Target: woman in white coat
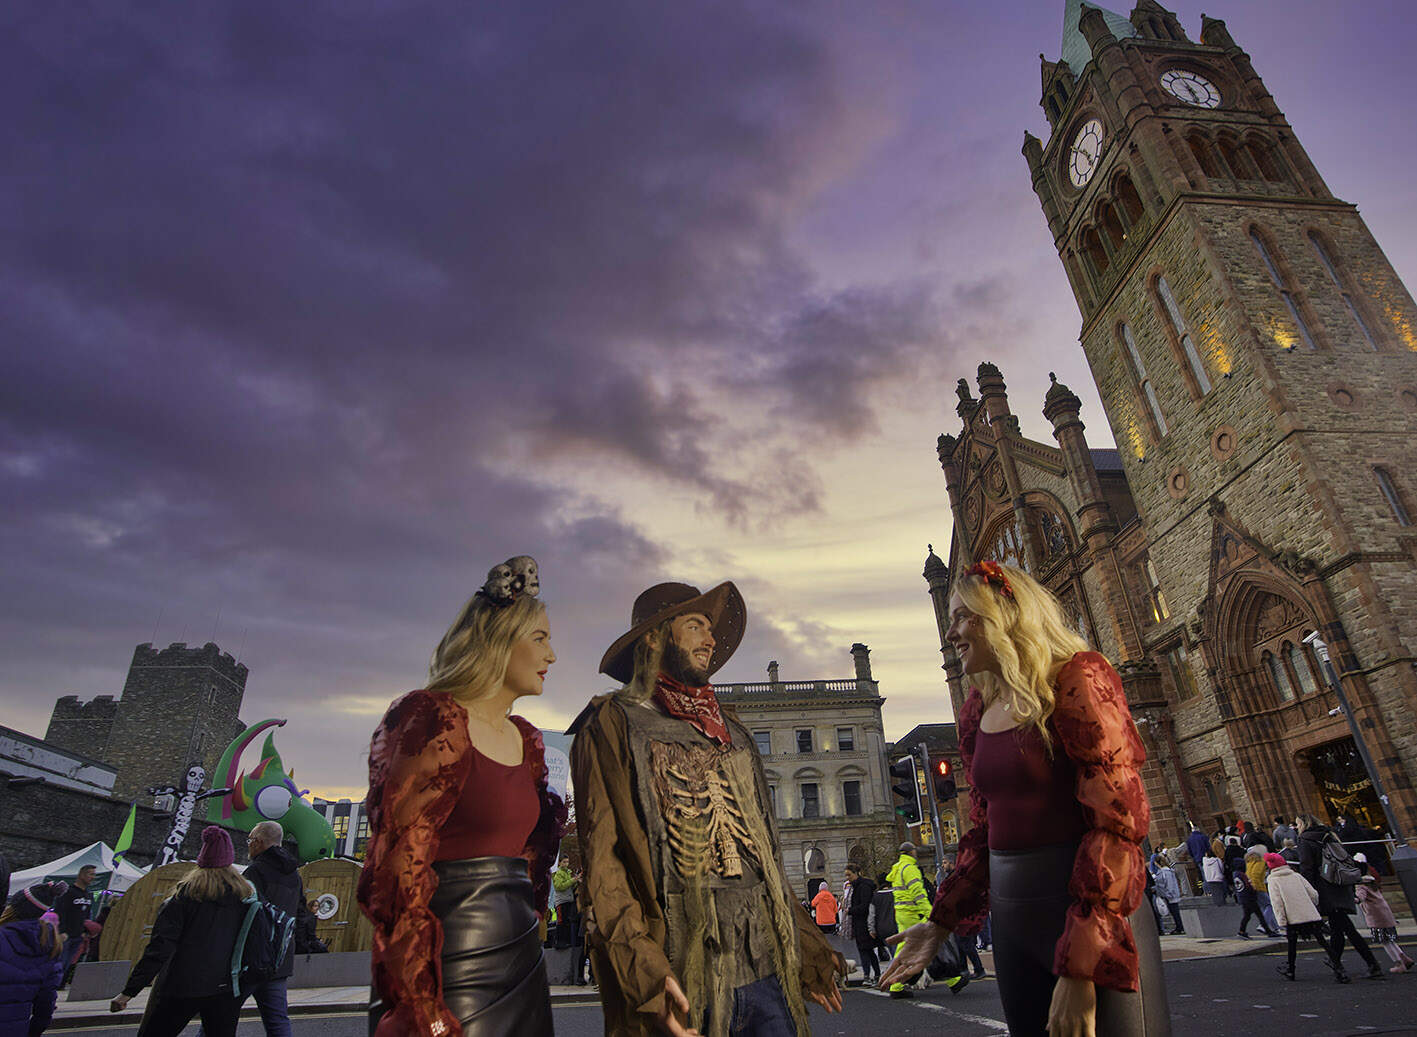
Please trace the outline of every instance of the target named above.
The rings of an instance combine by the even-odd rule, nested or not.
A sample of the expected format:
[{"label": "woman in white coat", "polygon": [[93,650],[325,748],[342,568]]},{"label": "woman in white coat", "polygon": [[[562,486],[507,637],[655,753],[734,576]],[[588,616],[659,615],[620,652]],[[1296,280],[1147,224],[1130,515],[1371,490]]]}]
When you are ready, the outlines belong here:
[{"label": "woman in white coat", "polygon": [[1317,891],[1302,875],[1289,866],[1289,862],[1278,853],[1268,853],[1263,856],[1268,869],[1267,888],[1276,923],[1284,929],[1287,937],[1287,965],[1277,967],[1280,975],[1289,980],[1294,981],[1297,946],[1300,938],[1314,938],[1325,952],[1328,966],[1334,970],[1339,982],[1347,982],[1347,977],[1334,961],[1329,946],[1323,941]]}]

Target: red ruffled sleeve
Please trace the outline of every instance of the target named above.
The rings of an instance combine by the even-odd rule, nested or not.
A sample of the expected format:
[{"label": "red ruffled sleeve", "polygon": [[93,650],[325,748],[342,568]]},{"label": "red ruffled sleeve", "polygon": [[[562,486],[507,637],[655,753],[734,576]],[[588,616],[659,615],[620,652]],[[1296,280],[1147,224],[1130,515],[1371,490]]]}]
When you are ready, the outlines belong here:
[{"label": "red ruffled sleeve", "polygon": [[373,924],[373,983],[391,1010],[380,1019],[375,1037],[460,1037],[461,1025],[442,1000],[441,968],[442,928],[429,906],[437,884],[432,868],[440,829],[459,797],[470,768],[470,741],[462,709],[446,695],[415,690],[393,703],[373,737],[369,755],[370,787],[368,798],[370,837],[358,891],[360,905]]},{"label": "red ruffled sleeve", "polygon": [[940,886],[930,917],[931,921],[953,930],[981,920],[988,909],[989,867],[987,801],[973,783],[972,764],[983,707],[982,696],[972,687],[958,717],[958,739],[961,758],[970,788],[971,803],[969,812],[970,828],[959,840],[956,867]]},{"label": "red ruffled sleeve", "polygon": [[1102,655],[1085,651],[1074,656],[1059,673],[1056,682],[1057,698],[1052,719],[1059,743],[1057,750],[1066,752],[1078,771],[1076,794],[1089,827],[1080,844],[1068,888],[1076,902],[1070,907],[1064,932],[1056,946],[1054,968],[1055,974],[1090,980],[1100,987],[1130,991],[1137,990],[1138,969],[1136,948],[1128,917],[1140,904],[1145,885],[1145,868],[1140,844],[1149,827],[1150,809],[1140,772],[1146,754],[1133,721],[1118,674]]},{"label": "red ruffled sleeve", "polygon": [[533,884],[533,904],[538,914],[544,918],[549,899],[551,882],[550,875],[555,864],[560,842],[567,829],[568,808],[558,795],[548,788],[549,771],[545,761],[545,749],[542,733],[522,716],[509,717],[522,733],[526,754],[528,752],[541,807],[538,822],[528,840],[522,856],[527,859]]}]

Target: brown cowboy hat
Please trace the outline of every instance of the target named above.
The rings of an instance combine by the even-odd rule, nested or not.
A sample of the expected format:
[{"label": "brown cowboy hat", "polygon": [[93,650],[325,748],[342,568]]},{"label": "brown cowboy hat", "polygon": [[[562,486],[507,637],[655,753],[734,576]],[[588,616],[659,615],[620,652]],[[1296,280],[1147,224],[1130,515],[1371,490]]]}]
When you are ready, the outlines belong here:
[{"label": "brown cowboy hat", "polygon": [[716,645],[707,671],[711,675],[727,662],[741,642],[746,623],[746,608],[742,595],[732,582],[725,582],[704,593],[689,584],[669,582],[653,586],[637,597],[632,608],[631,629],[612,644],[601,659],[600,672],[626,684],[634,676],[634,644],[646,633],[656,628],[665,621],[681,615],[696,613],[705,615],[709,618]]}]

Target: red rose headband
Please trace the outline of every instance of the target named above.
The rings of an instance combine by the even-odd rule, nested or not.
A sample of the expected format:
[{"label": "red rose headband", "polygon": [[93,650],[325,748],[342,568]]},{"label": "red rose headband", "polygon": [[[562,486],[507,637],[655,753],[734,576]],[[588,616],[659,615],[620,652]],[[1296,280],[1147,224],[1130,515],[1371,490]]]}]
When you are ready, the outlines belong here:
[{"label": "red rose headband", "polygon": [[996,561],[986,560],[977,563],[965,571],[964,577],[976,577],[982,580],[985,584],[994,588],[1005,598],[1011,601],[1015,600],[1014,592],[1010,582],[1002,567]]}]

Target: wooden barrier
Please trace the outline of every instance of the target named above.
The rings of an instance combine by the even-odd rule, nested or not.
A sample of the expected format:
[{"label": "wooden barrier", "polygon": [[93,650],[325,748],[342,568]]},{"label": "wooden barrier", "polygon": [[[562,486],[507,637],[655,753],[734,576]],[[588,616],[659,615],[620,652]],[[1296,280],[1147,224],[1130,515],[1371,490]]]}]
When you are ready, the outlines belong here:
[{"label": "wooden barrier", "polygon": [[159,909],[175,887],[195,866],[192,862],[174,862],[150,871],[132,885],[114,905],[107,918],[99,944],[100,961],[138,961],[146,947]]},{"label": "wooden barrier", "polygon": [[316,934],[332,952],[367,951],[372,950],[372,927],[357,904],[356,893],[362,865],[356,861],[345,859],[327,859],[311,862],[300,869],[306,892],[307,907],[317,916]]}]

